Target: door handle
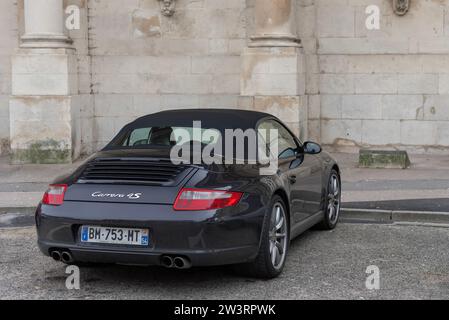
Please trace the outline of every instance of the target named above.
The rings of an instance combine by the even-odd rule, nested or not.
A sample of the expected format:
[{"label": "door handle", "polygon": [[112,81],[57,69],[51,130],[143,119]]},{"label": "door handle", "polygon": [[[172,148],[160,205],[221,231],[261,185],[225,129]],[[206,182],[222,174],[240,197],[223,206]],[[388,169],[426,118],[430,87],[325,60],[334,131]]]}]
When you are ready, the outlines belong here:
[{"label": "door handle", "polygon": [[296,183],[297,179],[296,175],[292,175],[288,176],[288,179],[291,184],[292,184]]}]

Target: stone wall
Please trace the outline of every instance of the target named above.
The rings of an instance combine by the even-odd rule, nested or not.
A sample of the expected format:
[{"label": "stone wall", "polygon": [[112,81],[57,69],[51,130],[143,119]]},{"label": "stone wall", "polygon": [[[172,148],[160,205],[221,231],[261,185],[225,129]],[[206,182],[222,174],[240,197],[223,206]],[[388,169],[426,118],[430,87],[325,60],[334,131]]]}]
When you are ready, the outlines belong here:
[{"label": "stone wall", "polygon": [[[224,107],[266,111],[277,115],[304,139],[311,139],[340,150],[354,151],[363,146],[399,146],[413,151],[446,150],[449,145],[449,0],[412,0],[409,12],[401,18],[393,13],[392,0],[293,0],[296,12],[296,29],[302,47],[252,48],[250,39],[255,33],[255,0],[176,0],[176,11],[172,17],[162,16],[159,0],[64,0],[64,7],[75,3],[81,10],[81,29],[68,32],[76,51],[74,66],[77,82],[68,98],[72,109],[80,112],[71,119],[72,131],[71,139],[80,140],[80,153],[88,154],[102,147],[125,123],[143,115],[167,109]],[[10,131],[9,106],[12,85],[11,60],[19,45],[19,35],[23,34],[23,0],[1,0],[0,6],[0,153],[8,152]],[[376,4],[381,9],[381,29],[370,32],[365,26],[366,6]],[[26,97],[33,92],[17,93]],[[274,0],[286,4],[288,0]]]},{"label": "stone wall", "polygon": [[11,93],[11,57],[18,45],[18,24],[19,26],[18,13],[19,10],[16,1],[10,0],[5,1],[0,1],[0,154],[9,152],[9,131],[10,127],[9,120],[9,97]]},{"label": "stone wall", "polygon": [[98,0],[89,2],[90,30],[90,42],[92,65],[92,88],[94,95],[94,140],[96,147],[102,147],[127,122],[139,116],[167,109],[180,108],[238,107],[240,91],[240,55],[246,43],[246,0],[201,0],[197,1],[185,0],[176,0],[176,13],[171,18],[161,15],[160,4],[154,0]]},{"label": "stone wall", "polygon": [[94,137],[93,133],[94,121],[94,98],[93,98],[91,65],[92,61],[90,56],[89,39],[89,24],[88,22],[89,8],[87,0],[64,0],[64,7],[71,5],[77,5],[80,9],[80,30],[70,30],[68,33],[73,42],[76,51],[78,75],[78,96],[76,97],[80,112],[79,122],[80,130],[79,134],[81,142],[80,150],[81,154],[89,154],[96,150],[94,147]]},{"label": "stone wall", "polygon": [[[411,1],[410,11],[404,16],[400,17],[394,14],[392,8],[392,1],[384,0],[360,0],[354,1],[321,0],[315,1],[317,14],[316,29],[318,44],[321,103],[321,142],[341,147],[347,146],[382,145],[400,146],[417,151],[423,148],[431,148],[436,149],[449,146],[449,19],[449,1]],[[372,4],[378,5],[381,10],[381,30],[369,31],[365,26],[365,7]]]},{"label": "stone wall", "polygon": [[317,14],[317,2],[313,0],[297,0],[297,32],[300,39],[304,54],[305,68],[305,94],[304,98],[307,109],[307,139],[319,142],[321,141],[321,98],[319,84],[320,79],[319,68],[319,58],[317,50],[317,24],[316,20]]}]

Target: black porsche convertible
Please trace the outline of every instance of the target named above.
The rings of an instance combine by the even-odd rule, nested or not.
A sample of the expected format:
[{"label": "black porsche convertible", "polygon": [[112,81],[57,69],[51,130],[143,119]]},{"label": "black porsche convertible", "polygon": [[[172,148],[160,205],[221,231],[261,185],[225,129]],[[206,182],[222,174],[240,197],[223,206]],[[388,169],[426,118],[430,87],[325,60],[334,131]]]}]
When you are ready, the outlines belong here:
[{"label": "black porsche convertible", "polygon": [[[74,172],[59,178],[50,185],[36,211],[36,222],[40,251],[56,260],[69,264],[96,263],[110,263],[140,265],[159,265],[172,268],[189,268],[194,266],[233,265],[256,277],[271,278],[280,274],[285,264],[290,240],[313,226],[327,230],[335,228],[339,218],[341,190],[340,171],[337,162],[314,142],[302,142],[277,118],[269,114],[249,111],[216,109],[166,111],[142,117],[125,126],[104,149],[90,157]],[[208,162],[204,161],[191,161],[195,154],[203,152],[214,142],[216,146],[224,143],[222,138],[232,131],[259,132],[261,128],[276,133],[276,140],[257,134],[254,142],[246,139],[245,148],[251,148],[256,143],[276,164],[275,170],[268,174],[262,170],[269,164],[258,160],[261,152],[259,147],[253,160],[246,151],[239,161]],[[172,155],[186,146],[191,152],[188,157],[174,159]],[[223,148],[218,148],[212,153],[215,160],[223,156]]]}]

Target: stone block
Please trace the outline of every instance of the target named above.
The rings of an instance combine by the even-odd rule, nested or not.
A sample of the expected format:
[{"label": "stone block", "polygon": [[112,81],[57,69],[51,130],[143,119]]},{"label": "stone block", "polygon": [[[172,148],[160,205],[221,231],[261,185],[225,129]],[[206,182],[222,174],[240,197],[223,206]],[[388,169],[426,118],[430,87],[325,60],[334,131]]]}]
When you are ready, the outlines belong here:
[{"label": "stone block", "polygon": [[439,73],[446,65],[445,59],[441,56],[430,59],[422,55],[370,54],[360,54],[352,55],[340,54],[330,55],[326,54],[319,56],[321,73],[345,73],[378,75],[420,73],[423,71],[423,66],[426,66],[427,73]]},{"label": "stone block", "polygon": [[11,151],[11,159],[13,163],[64,163],[71,162],[79,156],[80,146],[81,141],[79,115],[79,101],[76,96],[52,97],[39,96],[33,97],[26,96],[24,97],[11,97],[10,102],[10,129]]},{"label": "stone block", "polygon": [[319,36],[323,38],[338,37],[353,37],[355,34],[355,14],[354,7],[346,5],[329,5],[325,6],[317,6],[317,31]]},{"label": "stone block", "polygon": [[243,88],[242,93],[244,95],[265,95],[270,96],[293,95],[298,95],[298,77],[295,75],[284,75],[262,74],[257,74],[252,76],[250,80],[241,79],[241,88]]},{"label": "stone block", "polygon": [[[166,94],[208,94],[212,93],[213,79],[213,75],[171,75],[164,79],[161,84],[160,92]],[[153,92],[156,93],[157,91]]]},{"label": "stone block", "polygon": [[401,135],[401,126],[399,120],[362,120],[362,144],[367,145],[395,145],[400,143]]},{"label": "stone block", "polygon": [[225,75],[213,75],[212,92],[215,94],[229,94],[234,95],[232,94],[238,95],[240,92],[240,75],[238,74]]},{"label": "stone block", "polygon": [[112,116],[112,117],[125,115],[128,110],[132,107],[133,103],[133,95],[117,94],[98,94],[94,96],[95,116],[98,117]]},{"label": "stone block", "polygon": [[178,109],[191,108],[198,108],[199,106],[199,95],[185,94],[169,94],[165,95],[162,95],[161,100],[161,109],[163,110],[166,108],[175,109],[180,108]]},{"label": "stone block", "polygon": [[318,53],[321,54],[409,54],[409,40],[405,38],[352,38],[319,38],[319,48]]},{"label": "stone block", "polygon": [[449,121],[441,121],[437,123],[437,145],[440,146],[448,147],[449,145]]},{"label": "stone block", "polygon": [[431,54],[419,55],[421,68],[420,72],[431,74],[432,73],[442,73],[444,74],[449,68],[449,55],[447,50],[446,54]]},{"label": "stone block", "polygon": [[[9,96],[5,95],[0,95],[0,118],[4,118],[9,119]],[[1,134],[0,136],[1,138]]]},{"label": "stone block", "polygon": [[323,144],[336,145],[341,145],[345,146],[350,145],[357,145],[361,144],[362,136],[362,120],[321,120],[321,140]]},{"label": "stone block", "polygon": [[241,95],[248,96],[264,95],[275,96],[280,96],[284,95],[289,96],[300,95],[305,92],[304,63],[304,56],[298,48],[247,48],[242,55],[242,68],[240,84]]},{"label": "stone block", "polygon": [[392,150],[371,150],[361,149],[359,153],[359,167],[366,168],[397,168],[406,169],[411,165],[410,160],[406,151]]},{"label": "stone block", "polygon": [[94,118],[91,117],[87,118],[80,118],[81,138],[80,154],[83,155],[88,155],[94,152],[93,143],[95,139],[93,131],[93,119]]},{"label": "stone block", "polygon": [[235,74],[240,75],[241,61],[240,57],[236,56],[207,56],[203,57],[192,57],[192,74],[219,74],[223,75],[228,74]]},{"label": "stone block", "polygon": [[302,38],[301,41],[302,46],[305,54],[316,54],[317,52],[317,48],[318,46],[316,38]]},{"label": "stone block", "polygon": [[123,117],[128,118],[137,118],[146,115],[154,113],[163,110],[163,96],[150,94],[141,94],[139,95],[133,95],[132,98],[133,103],[131,107],[129,107],[128,113]]},{"label": "stone block", "polygon": [[191,58],[188,56],[180,56],[166,57],[162,56],[158,57],[150,56],[139,56],[129,55],[127,56],[96,56],[92,57],[93,71],[96,74],[111,74],[115,75],[120,74],[143,74],[158,75],[181,74],[191,74]]},{"label": "stone block", "polygon": [[29,96],[38,95],[67,95],[78,94],[77,60],[72,51],[65,49],[47,49],[30,51],[29,49],[21,49],[19,53],[12,58],[12,95],[25,95]]},{"label": "stone block", "polygon": [[323,74],[347,73],[350,73],[349,66],[349,57],[344,55],[319,55],[319,71]]},{"label": "stone block", "polygon": [[161,89],[161,85],[167,85],[167,83],[161,83],[164,79],[171,78],[158,75],[138,74],[94,74],[93,81],[93,89],[95,93],[102,94],[102,93],[109,94],[154,94],[159,93]]},{"label": "stone block", "polygon": [[[156,42],[150,47],[147,49],[145,46],[136,48],[136,54],[146,54],[151,53],[156,56],[173,55],[189,56],[204,55],[209,54],[209,39],[161,39]],[[130,48],[125,48],[126,53],[130,51]]]},{"label": "stone block", "polygon": [[421,121],[405,120],[401,122],[401,144],[405,145],[422,146],[431,146],[436,145],[437,139],[437,123],[434,121]]},{"label": "stone block", "polygon": [[449,95],[424,95],[424,107],[423,116],[424,120],[444,121],[443,120],[449,121]]},{"label": "stone block", "polygon": [[10,100],[10,119],[11,123],[18,121],[37,121],[66,122],[71,122],[71,106],[72,100],[65,97],[49,96],[50,97],[30,96],[25,96],[23,97],[12,97]]},{"label": "stone block", "polygon": [[355,76],[355,92],[358,94],[392,94],[397,93],[397,76],[389,74],[359,74]]},{"label": "stone block", "polygon": [[246,45],[246,39],[230,39],[229,42],[229,46],[228,53],[232,55],[240,55],[243,51]]},{"label": "stone block", "polygon": [[418,44],[418,53],[423,54],[447,54],[449,51],[449,42],[447,41],[447,37],[433,37],[431,38],[423,38],[419,39]]},{"label": "stone block", "polygon": [[256,111],[265,112],[274,115],[278,117],[283,121],[288,122],[294,122],[300,120],[300,111],[302,100],[296,96],[292,97],[280,96],[254,96],[254,108]]},{"label": "stone block", "polygon": [[438,75],[434,74],[415,74],[413,75],[398,75],[398,94],[438,94]]},{"label": "stone block", "polygon": [[342,117],[342,96],[340,95],[321,95],[321,118],[324,119],[341,119]]},{"label": "stone block", "polygon": [[441,94],[445,94],[445,95],[449,94],[449,74],[445,73],[446,74],[439,74],[439,86],[438,93]]},{"label": "stone block", "polygon": [[316,143],[321,143],[321,121],[319,120],[309,120],[308,125],[308,140],[318,142]]},{"label": "stone block", "polygon": [[378,74],[382,75],[418,73],[422,72],[422,55],[407,55],[385,54],[365,54],[361,55],[345,56],[347,63],[347,73],[368,74]]},{"label": "stone block", "polygon": [[239,96],[237,95],[221,95],[216,94],[212,95],[202,95],[198,96],[198,107],[201,108],[238,108],[239,106]]},{"label": "stone block", "polygon": [[317,73],[306,73],[305,78],[305,93],[307,94],[314,95],[319,94],[320,90],[320,75]]},{"label": "stone block", "polygon": [[381,112],[382,108],[382,96],[378,95],[343,95],[342,98],[342,118],[347,119],[382,119],[382,114]]},{"label": "stone block", "polygon": [[320,79],[320,92],[324,94],[351,94],[355,93],[355,89],[354,76],[345,74],[321,74]]},{"label": "stone block", "polygon": [[205,0],[204,2],[204,6],[205,8],[218,9],[241,9],[246,8],[246,0],[228,0],[224,2],[221,0]]},{"label": "stone block", "polygon": [[319,95],[308,95],[308,118],[312,120],[312,119],[317,120],[321,118],[321,96]]},{"label": "stone block", "polygon": [[395,119],[399,120],[401,119],[414,120],[418,120],[423,119],[424,115],[423,102],[423,95],[385,95],[382,99],[382,119],[392,120]]},{"label": "stone block", "polygon": [[71,90],[69,83],[69,79],[68,74],[13,74],[12,79],[12,94],[16,96],[25,95],[52,95],[50,94],[59,95],[65,95],[70,94]]},{"label": "stone block", "polygon": [[97,117],[95,118],[94,119],[94,129],[93,127],[94,136],[96,137],[96,141],[109,142],[112,138],[118,131],[115,127],[114,118],[108,117]]},{"label": "stone block", "polygon": [[[8,140],[9,143],[9,139],[10,129],[9,118],[7,117],[0,117],[0,124],[1,122],[0,131],[0,141],[3,141]],[[1,142],[0,145],[2,144]],[[0,153],[1,155],[1,150]]]},{"label": "stone block", "polygon": [[215,55],[223,55],[228,53],[229,49],[229,40],[227,39],[210,39],[209,42],[209,53]]}]

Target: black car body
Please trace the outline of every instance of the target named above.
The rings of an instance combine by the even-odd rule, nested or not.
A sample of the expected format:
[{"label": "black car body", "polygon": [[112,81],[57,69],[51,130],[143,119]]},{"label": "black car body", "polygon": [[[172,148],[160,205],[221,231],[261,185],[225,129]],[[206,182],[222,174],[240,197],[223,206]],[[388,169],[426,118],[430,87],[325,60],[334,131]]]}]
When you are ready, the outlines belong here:
[{"label": "black car body", "polygon": [[[138,119],[123,128],[107,147],[92,156],[74,172],[55,181],[38,207],[36,217],[39,247],[44,254],[67,263],[90,262],[150,265],[184,268],[196,266],[243,264],[251,267],[254,275],[269,277],[277,276],[282,270],[289,241],[316,224],[328,229],[334,228],[338,218],[340,186],[339,169],[335,161],[315,143],[302,143],[276,118],[266,113],[232,110],[184,110],[163,112]],[[156,128],[191,126],[192,120],[201,120],[204,127],[218,130],[255,128],[266,122],[281,126],[292,138],[296,147],[294,153],[280,159],[277,173],[261,177],[258,164],[223,165],[187,164],[174,165],[170,159],[170,147],[137,141],[129,145],[130,136],[135,129],[147,128],[154,133]],[[99,226],[124,233],[131,239],[132,229],[148,230],[147,239],[140,235],[140,245],[84,242],[88,232],[95,233],[99,228],[83,229],[83,226]],[[195,197],[202,197],[201,190],[217,190],[228,200],[235,196],[235,201],[221,208],[218,200],[213,200],[217,208],[202,210],[189,210],[189,199],[185,208],[175,209],[175,203],[183,190]],[[282,214],[286,219],[283,233],[286,241],[276,240],[276,230],[268,226],[271,219],[281,222]],[[277,251],[273,260],[279,264],[276,268],[259,265],[268,263],[271,251]],[[330,189],[334,183],[338,183],[337,187],[329,197]],[[204,197],[214,197],[214,193],[207,193]],[[329,210],[333,205],[334,211],[331,216]],[[279,255],[282,250],[282,262]]]}]

